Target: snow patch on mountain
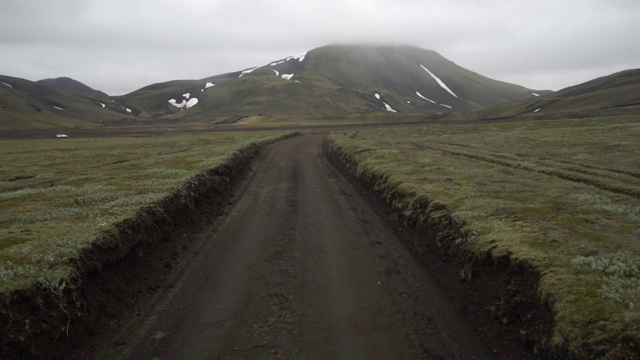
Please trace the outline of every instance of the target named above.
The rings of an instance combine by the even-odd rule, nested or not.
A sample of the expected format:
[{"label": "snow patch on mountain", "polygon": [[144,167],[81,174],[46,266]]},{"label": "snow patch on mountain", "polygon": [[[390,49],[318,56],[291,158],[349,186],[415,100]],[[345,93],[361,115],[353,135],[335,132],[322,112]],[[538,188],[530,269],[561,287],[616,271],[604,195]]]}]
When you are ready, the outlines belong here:
[{"label": "snow patch on mountain", "polygon": [[186,97],[184,98],[189,99],[191,95],[190,93],[186,93],[181,96]]},{"label": "snow patch on mountain", "polygon": [[242,71],[240,75],[238,76],[240,77],[245,76],[243,75],[248,74],[259,68],[260,67],[256,67],[254,68],[253,68]]},{"label": "snow patch on mountain", "polygon": [[420,92],[416,91],[416,95],[423,99],[435,104],[436,102],[430,99],[423,96]]},{"label": "snow patch on mountain", "polygon": [[279,71],[278,71],[274,69],[272,69],[276,76],[278,77],[279,75]]},{"label": "snow patch on mountain", "polygon": [[284,63],[284,60],[277,62],[273,62],[269,65],[271,66],[274,66]]},{"label": "snow patch on mountain", "polygon": [[11,88],[13,88],[13,86],[5,82],[2,82],[2,84]]},{"label": "snow patch on mountain", "polygon": [[533,111],[535,113],[541,110],[541,108],[539,108]]},{"label": "snow patch on mountain", "polygon": [[132,113],[132,110],[129,108],[125,108],[125,111],[129,113]]},{"label": "snow patch on mountain", "polygon": [[540,95],[536,93],[530,93],[534,96],[539,97]]},{"label": "snow patch on mountain", "polygon": [[381,94],[375,93],[374,96],[377,97],[375,98],[379,100],[381,98],[380,95]]},{"label": "snow patch on mountain", "polygon": [[60,107],[56,106],[53,106],[53,108],[57,110],[64,111],[64,109]]},{"label": "snow patch on mountain", "polygon": [[285,61],[289,61],[295,59],[300,61],[298,62],[302,62],[304,59],[307,53],[304,53],[304,54],[296,56],[291,56],[286,58]]},{"label": "snow patch on mountain", "polygon": [[423,69],[430,74],[433,79],[445,90],[455,97],[458,98],[458,97],[453,91],[449,89],[445,83],[439,78],[431,72],[424,66],[421,63],[420,65],[422,68]]},{"label": "snow patch on mountain", "polygon": [[99,102],[96,103],[99,104],[101,106],[102,106],[103,109],[106,108],[106,104]]},{"label": "snow patch on mountain", "polygon": [[167,101],[175,107],[180,109],[187,108],[187,109],[192,107],[198,103],[198,99],[194,97],[195,98],[190,98],[188,101],[185,99],[178,103],[175,99],[171,99]]},{"label": "snow patch on mountain", "polygon": [[398,112],[390,106],[390,105],[385,102],[383,102],[383,103],[385,107],[386,111],[393,112]]},{"label": "snow patch on mountain", "polygon": [[288,80],[289,80],[295,75],[293,74],[283,74],[282,73],[281,78]]},{"label": "snow patch on mountain", "polygon": [[438,104],[438,105],[451,109],[452,107],[448,105],[444,104]]},{"label": "snow patch on mountain", "polygon": [[215,86],[215,84],[211,82],[207,82],[205,85],[205,89]]},{"label": "snow patch on mountain", "polygon": [[178,103],[175,99],[170,99],[168,102],[175,107],[180,108],[180,109],[184,107],[185,106],[187,101],[183,99],[182,102]]},{"label": "snow patch on mountain", "polygon": [[198,103],[198,99],[196,98],[191,98],[186,104],[186,108],[190,108],[197,104]]}]

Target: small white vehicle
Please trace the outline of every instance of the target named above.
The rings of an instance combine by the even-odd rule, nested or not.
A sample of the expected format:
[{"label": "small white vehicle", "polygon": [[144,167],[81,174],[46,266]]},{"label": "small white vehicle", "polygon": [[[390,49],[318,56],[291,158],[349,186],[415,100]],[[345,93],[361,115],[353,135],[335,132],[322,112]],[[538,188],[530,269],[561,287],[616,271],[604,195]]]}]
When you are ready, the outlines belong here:
[{"label": "small white vehicle", "polygon": [[68,138],[68,135],[61,133],[60,133],[55,136],[58,138]]}]

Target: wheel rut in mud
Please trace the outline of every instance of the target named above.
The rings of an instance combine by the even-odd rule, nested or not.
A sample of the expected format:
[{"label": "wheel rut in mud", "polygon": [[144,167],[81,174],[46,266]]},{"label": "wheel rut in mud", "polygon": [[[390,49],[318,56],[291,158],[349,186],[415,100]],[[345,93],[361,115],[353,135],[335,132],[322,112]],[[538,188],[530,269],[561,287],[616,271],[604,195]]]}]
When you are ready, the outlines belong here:
[{"label": "wheel rut in mud", "polygon": [[197,254],[181,272],[163,285],[164,294],[134,322],[105,342],[104,346],[92,354],[97,359],[239,359],[283,358],[400,359],[405,358],[452,359],[533,358],[524,348],[512,347],[508,353],[485,342],[478,329],[465,320],[454,301],[444,292],[435,279],[344,176],[325,159],[322,148],[325,135],[308,135],[288,139],[265,147],[250,177],[240,186],[235,200],[222,217],[211,221]]}]

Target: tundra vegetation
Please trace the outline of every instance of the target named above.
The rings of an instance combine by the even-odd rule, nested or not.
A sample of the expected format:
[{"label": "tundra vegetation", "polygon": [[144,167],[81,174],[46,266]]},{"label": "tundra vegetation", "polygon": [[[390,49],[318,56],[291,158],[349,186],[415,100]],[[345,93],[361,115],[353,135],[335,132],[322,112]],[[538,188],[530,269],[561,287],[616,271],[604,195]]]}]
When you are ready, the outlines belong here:
[{"label": "tundra vegetation", "polygon": [[179,135],[133,138],[111,138],[59,140],[53,139],[23,140],[9,140],[0,142],[0,163],[9,165],[0,168],[0,246],[0,292],[24,289],[33,285],[64,292],[67,278],[73,270],[69,264],[80,255],[81,251],[102,235],[116,231],[116,224],[134,216],[141,208],[153,206],[165,197],[180,190],[194,176],[221,165],[238,150],[248,145],[277,138],[278,132],[233,132],[203,135]]},{"label": "tundra vegetation", "polygon": [[[636,116],[571,120],[529,121],[498,124],[442,125],[336,132],[331,135],[333,151],[339,155],[357,177],[371,184],[400,213],[410,216],[422,212],[418,217],[432,222],[444,216],[461,229],[453,244],[437,244],[465,255],[469,263],[488,258],[507,258],[511,265],[524,265],[541,275],[537,296],[552,309],[554,320],[552,339],[546,339],[547,346],[568,351],[578,357],[631,358],[640,351],[640,134],[640,122]],[[460,277],[473,278],[473,273],[462,271]]]}]

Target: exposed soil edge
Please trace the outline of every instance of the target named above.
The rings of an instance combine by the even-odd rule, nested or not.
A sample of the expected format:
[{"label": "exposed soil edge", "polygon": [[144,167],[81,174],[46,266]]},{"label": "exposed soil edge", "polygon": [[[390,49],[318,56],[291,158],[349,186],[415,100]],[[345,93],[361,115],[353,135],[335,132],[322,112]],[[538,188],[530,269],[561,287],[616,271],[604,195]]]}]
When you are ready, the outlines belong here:
[{"label": "exposed soil edge", "polygon": [[386,176],[369,170],[359,171],[357,160],[330,140],[326,141],[325,152],[330,162],[346,176],[351,178],[376,209],[385,216],[417,258],[431,272],[471,324],[478,330],[481,337],[496,354],[496,358],[511,358],[524,348],[532,354],[526,358],[567,359],[587,358],[594,355],[570,353],[566,348],[552,344],[555,315],[551,304],[540,298],[538,290],[541,273],[529,264],[515,261],[509,256],[495,257],[492,253],[478,254],[460,244],[459,239],[465,239],[462,230],[463,225],[453,219],[449,210],[443,205],[434,203],[428,198],[404,191],[390,182]]},{"label": "exposed soil edge", "polygon": [[232,195],[232,189],[249,171],[251,164],[264,146],[300,134],[291,133],[274,140],[251,144],[235,152],[226,163],[192,177],[180,188],[154,205],[139,210],[135,217],[116,224],[115,230],[105,234],[68,266],[72,268],[72,277],[65,280],[65,287],[54,289],[36,285],[27,289],[0,294],[0,359],[61,359],[67,357],[90,338],[100,324],[125,312],[131,312],[131,307],[136,305],[136,300],[143,296],[149,286],[154,291],[154,283],[169,271],[173,264],[164,257],[148,256],[155,250],[168,242],[174,242],[171,250],[174,254],[185,236],[198,231],[205,218],[221,214]]}]

